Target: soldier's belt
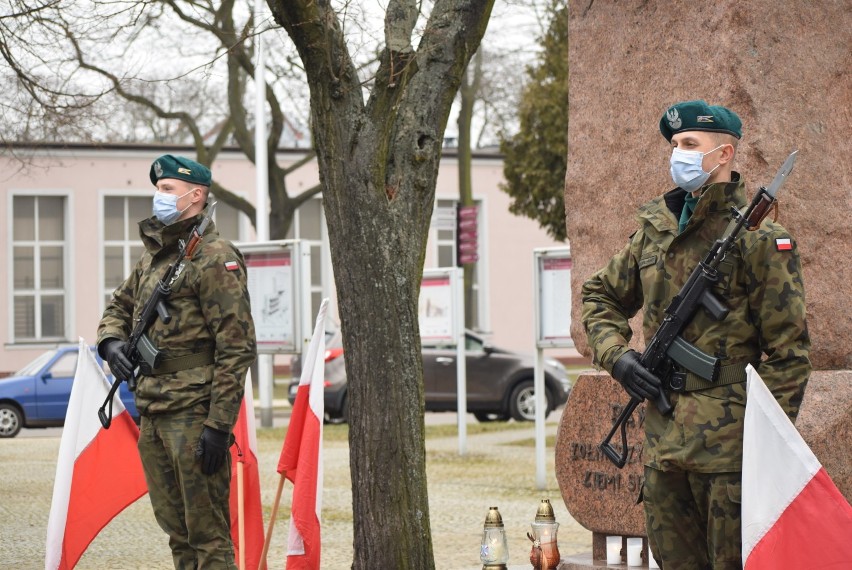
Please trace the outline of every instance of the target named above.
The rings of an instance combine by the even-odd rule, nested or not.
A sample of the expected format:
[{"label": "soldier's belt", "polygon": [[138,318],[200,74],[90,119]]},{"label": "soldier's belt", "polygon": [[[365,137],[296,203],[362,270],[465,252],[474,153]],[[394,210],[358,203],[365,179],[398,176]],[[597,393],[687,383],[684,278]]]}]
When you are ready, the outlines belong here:
[{"label": "soldier's belt", "polygon": [[748,362],[740,362],[720,367],[718,378],[714,383],[704,379],[698,375],[688,371],[682,372],[673,372],[667,380],[667,389],[676,392],[687,392],[704,390],[720,386],[735,384],[745,382],[747,377],[745,369]]},{"label": "soldier's belt", "polygon": [[140,370],[142,374],[149,376],[167,374],[211,364],[215,363],[215,350],[212,348],[204,352],[170,358],[163,358],[159,364],[155,367],[151,367],[148,363],[143,360],[140,363]]}]

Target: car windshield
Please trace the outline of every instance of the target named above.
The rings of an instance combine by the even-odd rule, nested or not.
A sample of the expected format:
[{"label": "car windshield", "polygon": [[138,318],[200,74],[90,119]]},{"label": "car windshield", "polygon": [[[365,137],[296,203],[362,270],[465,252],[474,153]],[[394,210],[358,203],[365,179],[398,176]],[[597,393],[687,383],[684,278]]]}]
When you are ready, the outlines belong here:
[{"label": "car windshield", "polygon": [[17,376],[31,376],[35,374],[44,367],[44,365],[52,359],[56,353],[56,349],[50,350],[42,354],[25,366],[14,375]]}]

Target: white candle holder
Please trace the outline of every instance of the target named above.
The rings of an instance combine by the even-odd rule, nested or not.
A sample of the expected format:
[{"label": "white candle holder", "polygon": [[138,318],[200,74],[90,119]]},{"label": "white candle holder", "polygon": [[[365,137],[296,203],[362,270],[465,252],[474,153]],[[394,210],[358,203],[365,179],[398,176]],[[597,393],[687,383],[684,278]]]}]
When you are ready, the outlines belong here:
[{"label": "white candle holder", "polygon": [[636,566],[642,566],[642,538],[634,537],[627,538],[626,553],[627,566],[635,567]]},{"label": "white candle holder", "polygon": [[606,558],[607,564],[621,564],[622,562],[621,552],[622,546],[622,536],[606,536]]}]

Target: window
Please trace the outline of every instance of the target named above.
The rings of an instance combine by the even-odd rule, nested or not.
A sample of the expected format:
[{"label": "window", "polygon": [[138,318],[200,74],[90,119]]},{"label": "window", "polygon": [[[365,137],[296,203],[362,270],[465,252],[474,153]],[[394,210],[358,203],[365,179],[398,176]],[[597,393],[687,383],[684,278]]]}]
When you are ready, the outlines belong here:
[{"label": "window", "polygon": [[113,292],[127,277],[144,252],[144,247],[139,237],[138,222],[151,216],[151,198],[146,196],[127,197],[123,196],[106,196],[104,200],[104,231],[103,284],[102,293],[105,303],[109,303]]},{"label": "window", "polygon": [[[435,250],[435,258],[437,262],[437,267],[455,267],[457,258],[456,242],[455,211],[458,201],[453,199],[436,199],[434,212],[431,223],[434,234],[433,246]],[[484,330],[488,327],[483,310],[483,298],[480,285],[485,274],[483,261],[485,257],[484,253],[485,241],[482,228],[484,221],[481,201],[476,201],[479,207],[478,222],[480,228],[478,244],[480,261],[474,264],[472,291],[472,305],[470,313],[472,318],[471,327],[476,330]],[[448,212],[453,211],[451,222]]]},{"label": "window", "polygon": [[465,335],[465,350],[469,352],[484,353],[485,349],[484,343],[481,339]]},{"label": "window", "polygon": [[14,342],[54,341],[67,339],[67,306],[65,302],[65,289],[68,278],[67,273],[66,217],[67,201],[66,196],[48,195],[29,196],[25,195],[14,195],[12,201],[12,282],[13,312],[12,337]]},{"label": "window", "polygon": [[50,372],[54,378],[61,378],[74,377],[76,369],[78,355],[77,351],[69,351],[62,355],[51,367]]},{"label": "window", "polygon": [[[113,292],[128,276],[144,252],[144,247],[139,237],[138,222],[151,216],[151,196],[106,196],[104,200],[104,278],[102,292],[105,303],[109,303]],[[241,219],[245,217],[237,210],[219,201],[214,214],[215,225],[221,236],[232,241],[237,241],[240,235]],[[211,194],[209,203],[216,201]]]},{"label": "window", "polygon": [[227,204],[223,201],[219,200],[212,194],[208,198],[208,205],[216,202],[217,204],[214,214],[214,222],[217,230],[222,238],[226,239],[232,242],[236,242],[240,241],[242,233],[241,228],[244,219],[247,220],[246,216],[236,209]]},{"label": "window", "polygon": [[[437,224],[434,213],[432,223],[436,235],[435,246],[437,250],[436,258],[438,267],[456,267],[455,229],[455,216],[453,213],[453,222],[449,224]],[[455,212],[457,200],[436,199],[435,204],[435,210],[440,211],[447,212],[451,210]]]}]

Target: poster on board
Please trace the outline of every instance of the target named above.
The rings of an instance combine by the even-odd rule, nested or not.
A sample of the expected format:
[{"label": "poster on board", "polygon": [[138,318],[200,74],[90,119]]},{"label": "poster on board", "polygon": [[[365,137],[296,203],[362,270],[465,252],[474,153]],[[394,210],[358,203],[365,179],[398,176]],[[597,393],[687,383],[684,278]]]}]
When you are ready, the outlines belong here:
[{"label": "poster on board", "polygon": [[292,250],[279,248],[279,251],[245,251],[249,292],[252,304],[252,314],[255,325],[258,353],[283,353],[296,351],[296,290]]},{"label": "poster on board", "polygon": [[536,277],[537,347],[574,347],[570,331],[571,325],[571,277],[572,261],[569,248],[553,248],[535,251],[536,264]]},{"label": "poster on board", "polygon": [[458,336],[456,326],[455,289],[456,284],[450,269],[449,271],[438,271],[430,274],[425,271],[422,279],[418,307],[421,341],[425,344],[433,344],[452,345],[456,344]]}]

